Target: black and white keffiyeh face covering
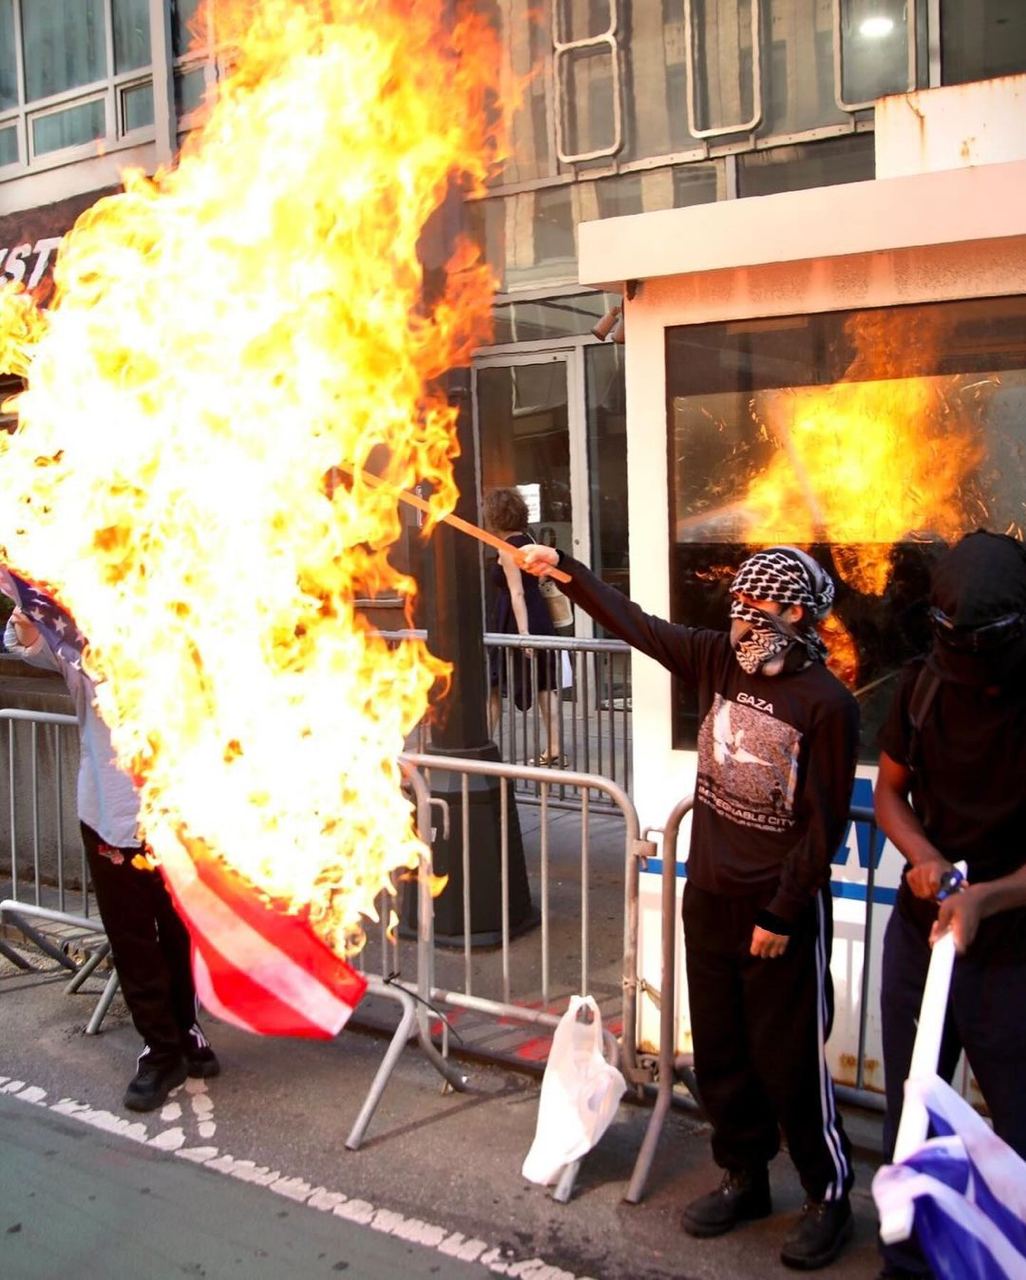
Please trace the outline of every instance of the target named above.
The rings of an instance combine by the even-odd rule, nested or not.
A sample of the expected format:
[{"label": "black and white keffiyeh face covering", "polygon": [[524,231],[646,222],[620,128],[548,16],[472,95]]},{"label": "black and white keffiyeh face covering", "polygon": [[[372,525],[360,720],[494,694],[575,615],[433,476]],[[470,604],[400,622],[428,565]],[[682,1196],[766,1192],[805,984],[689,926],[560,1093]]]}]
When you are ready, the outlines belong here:
[{"label": "black and white keffiyeh face covering", "polygon": [[[731,583],[732,602],[729,617],[749,624],[734,644],[736,658],[747,674],[754,674],[778,658],[784,659],[776,670],[798,670],[812,662],[825,660],[828,651],[815,629],[815,623],[826,617],[833,603],[834,585],[828,574],[806,553],[792,547],[773,547],[753,555],[742,564]],[[782,606],[801,605],[804,611],[802,622],[796,627],[741,600],[740,596],[777,603]]]}]

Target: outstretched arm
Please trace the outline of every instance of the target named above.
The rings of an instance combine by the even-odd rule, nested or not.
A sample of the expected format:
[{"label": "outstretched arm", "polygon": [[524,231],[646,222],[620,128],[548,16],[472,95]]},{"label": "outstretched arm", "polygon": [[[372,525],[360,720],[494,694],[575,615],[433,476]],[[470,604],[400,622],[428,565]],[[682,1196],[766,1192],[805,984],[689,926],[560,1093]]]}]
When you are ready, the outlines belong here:
[{"label": "outstretched arm", "polygon": [[711,641],[722,643],[725,638],[722,633],[676,624],[647,613],[621,592],[602,580],[583,564],[546,545],[533,544],[522,549],[519,558],[522,569],[540,578],[550,569],[557,565],[571,574],[571,580],[560,588],[570,599],[615,636],[656,661],[691,684],[696,683],[696,672],[706,651],[702,646]]}]

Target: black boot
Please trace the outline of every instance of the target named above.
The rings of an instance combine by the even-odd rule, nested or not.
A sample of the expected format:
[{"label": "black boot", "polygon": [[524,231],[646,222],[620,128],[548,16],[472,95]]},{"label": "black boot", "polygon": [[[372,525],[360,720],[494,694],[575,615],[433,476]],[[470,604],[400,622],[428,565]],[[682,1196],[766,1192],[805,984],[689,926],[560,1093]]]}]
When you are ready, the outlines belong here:
[{"label": "black boot", "polygon": [[741,1221],[765,1218],[772,1210],[767,1168],[754,1171],[738,1172],[727,1171],[717,1189],[692,1201],[683,1211],[682,1224],[684,1231],[695,1237],[712,1237],[727,1233]]},{"label": "black boot", "polygon": [[189,1076],[195,1078],[211,1078],[220,1074],[220,1063],[199,1024],[194,1022],[191,1028],[182,1036],[182,1051]]},{"label": "black boot", "polygon": [[806,1201],[796,1227],[784,1242],[780,1255],[782,1263],[794,1269],[811,1270],[825,1266],[836,1257],[853,1233],[853,1222],[849,1200],[846,1196],[837,1201]]},{"label": "black boot", "polygon": [[145,1054],[140,1059],[137,1073],[130,1082],[124,1095],[123,1104],[127,1109],[142,1112],[154,1110],[163,1104],[171,1090],[186,1081],[187,1071],[185,1061],[181,1058],[156,1063]]}]

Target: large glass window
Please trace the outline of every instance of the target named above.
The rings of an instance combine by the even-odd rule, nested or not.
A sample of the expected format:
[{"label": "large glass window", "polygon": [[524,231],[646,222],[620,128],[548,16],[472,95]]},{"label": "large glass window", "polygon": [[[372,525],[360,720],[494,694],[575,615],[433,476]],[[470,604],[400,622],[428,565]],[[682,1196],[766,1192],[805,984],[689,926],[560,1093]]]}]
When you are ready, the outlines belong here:
[{"label": "large glass window", "polygon": [[[928,644],[925,603],[930,562],[946,542],[977,526],[1023,533],[1026,515],[1026,298],[1016,297],[672,328],[667,335],[668,426],[671,469],[671,595],[674,620],[726,627],[729,577],[746,554],[759,545],[791,543],[807,546],[830,568],[839,586],[835,614],[828,635],[835,670],[852,687],[861,705],[864,755],[874,758],[876,733],[890,702],[900,666]],[[678,747],[695,744],[695,708],[686,689],[675,689],[673,738]]]},{"label": "large glass window", "polygon": [[[62,151],[112,142],[153,125],[154,113],[150,74],[151,54],[148,0],[0,0],[0,165],[28,165]],[[21,59],[17,46],[19,30]]]},{"label": "large glass window", "polygon": [[780,192],[872,179],[875,174],[875,150],[873,133],[862,133],[742,154],[738,160],[738,194],[743,197],[773,194]]},{"label": "large glass window", "polygon": [[196,17],[199,6],[199,0],[170,0],[171,8],[172,47],[175,57],[185,57],[194,40],[194,31],[196,24]]},{"label": "large glass window", "polygon": [[490,364],[476,370],[476,394],[481,485],[483,495],[498,487],[518,487],[527,504],[530,529],[536,540],[569,551],[573,545],[568,409],[567,362],[562,357],[521,358],[508,364]]},{"label": "large glass window", "polygon": [[556,95],[557,156],[565,162],[594,159],[621,151],[623,138],[620,48],[617,30],[616,0],[554,0],[552,33]]},{"label": "large glass window", "polygon": [[201,11],[200,0],[171,0],[172,51],[174,60],[174,95],[176,111],[183,133],[195,124],[195,119],[189,119],[202,105],[208,88],[216,81],[215,37],[212,7]]},{"label": "large glass window", "polygon": [[909,49],[909,5],[915,0],[842,0],[838,35],[840,54],[840,81],[838,92],[840,100],[850,106],[870,103],[884,95],[907,90],[910,86]]},{"label": "large glass window", "polygon": [[1026,72],[1026,5],[1020,0],[940,0],[942,73],[944,84],[955,84]]},{"label": "large glass window", "polygon": [[835,101],[834,34],[834,0],[770,0],[765,4],[768,42],[763,71],[764,112],[760,133],[765,136],[792,133],[828,125],[843,124],[851,118]]},{"label": "large glass window", "polygon": [[130,71],[149,65],[151,61],[149,10],[148,0],[120,0],[112,9],[115,71],[119,73]]},{"label": "large glass window", "polygon": [[760,49],[757,37],[758,13],[757,0],[739,0],[732,4],[723,4],[716,0],[688,0],[685,5],[694,81],[689,108],[692,131],[698,136],[754,128],[761,115],[761,97],[757,81]]},{"label": "large glass window", "polygon": [[476,240],[495,273],[502,292],[541,284],[576,283],[577,269],[576,229],[580,221],[712,202],[722,195],[725,183],[723,161],[692,163],[574,183],[474,201],[465,210],[468,233]]},{"label": "large glass window", "polygon": [[27,101],[32,102],[100,80],[106,73],[106,35],[104,25],[103,0],[31,0],[21,6],[22,33]]},{"label": "large glass window", "polygon": [[17,68],[14,27],[13,0],[0,0],[0,113],[18,105]]}]

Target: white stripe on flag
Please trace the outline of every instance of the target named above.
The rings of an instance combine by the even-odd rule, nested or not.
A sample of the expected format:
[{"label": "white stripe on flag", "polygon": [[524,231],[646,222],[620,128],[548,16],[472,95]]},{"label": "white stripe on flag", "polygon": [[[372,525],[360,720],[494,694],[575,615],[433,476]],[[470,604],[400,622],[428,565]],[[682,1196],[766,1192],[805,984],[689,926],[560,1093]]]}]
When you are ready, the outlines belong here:
[{"label": "white stripe on flag", "polygon": [[199,947],[193,947],[193,975],[197,994],[203,1006],[213,1015],[227,1022],[251,1033],[258,1034],[257,1028],[245,1020],[236,1010],[227,1008],[218,996],[208,967]]},{"label": "white stripe on flag", "polygon": [[250,980],[268,991],[273,998],[291,1007],[306,1020],[332,1036],[338,1034],[351,1014],[352,1008],[294,962],[290,957],[233,913],[229,906],[201,881],[191,861],[184,852],[170,856],[162,855],[162,864],[170,876],[193,928]]},{"label": "white stripe on flag", "polygon": [[[1000,1228],[975,1204],[969,1201],[956,1190],[925,1173],[918,1173],[900,1164],[880,1169],[873,1181],[873,1195],[881,1217],[921,1197],[928,1197],[948,1217],[952,1232],[968,1233],[976,1239],[990,1255],[999,1270],[975,1274],[971,1280],[1021,1280],[1026,1274],[1026,1258],[1008,1239]],[[943,1252],[950,1254],[954,1251],[949,1245]]]},{"label": "white stripe on flag", "polygon": [[[942,1238],[942,1228],[935,1222],[928,1238],[919,1242],[940,1275],[963,1278],[957,1258],[972,1256],[975,1245],[965,1248],[967,1234],[995,1260],[993,1268],[972,1263],[974,1280],[1006,1277],[1015,1280],[1026,1276],[1026,1164],[954,1090],[935,1075],[906,1081],[906,1101],[924,1109],[936,1127],[951,1129],[951,1134],[924,1141],[906,1155],[906,1162],[880,1168],[871,1186],[880,1217],[880,1235],[889,1244],[908,1237],[917,1198],[926,1198],[945,1221],[950,1241]],[[949,1183],[956,1168],[966,1187],[965,1195]],[[941,1265],[950,1257],[952,1267]]]}]

